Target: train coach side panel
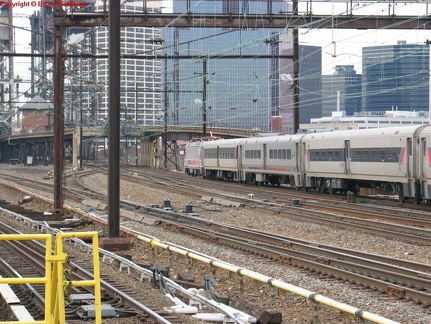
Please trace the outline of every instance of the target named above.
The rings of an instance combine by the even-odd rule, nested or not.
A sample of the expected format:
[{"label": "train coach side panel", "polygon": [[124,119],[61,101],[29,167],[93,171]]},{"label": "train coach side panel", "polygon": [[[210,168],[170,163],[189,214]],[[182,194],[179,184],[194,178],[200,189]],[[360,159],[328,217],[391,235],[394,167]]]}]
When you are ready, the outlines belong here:
[{"label": "train coach side panel", "polygon": [[330,133],[312,134],[304,136],[305,163],[304,168],[307,177],[318,177],[378,181],[407,183],[408,179],[409,156],[408,143],[417,127],[408,127],[365,130],[342,131]]},{"label": "train coach side panel", "polygon": [[400,182],[407,183],[408,171],[409,156],[411,152],[408,148],[408,142],[409,134],[399,134],[387,136],[375,136],[371,134],[362,138],[352,138],[350,141],[350,151],[349,172],[354,179],[370,179],[391,182]]},{"label": "train coach side panel", "polygon": [[[241,171],[246,172],[261,173],[265,169],[264,162],[264,144],[267,142],[264,142],[263,138],[257,138],[253,137],[253,138],[242,139],[240,143],[241,147]],[[267,140],[267,138],[264,139]]]},{"label": "train coach side panel", "polygon": [[284,137],[280,137],[276,140],[268,143],[266,148],[267,150],[266,155],[267,159],[266,166],[267,171],[272,173],[283,174],[295,174],[298,172],[297,159],[299,143],[302,136],[286,136]]},{"label": "train coach side panel", "polygon": [[319,133],[317,134],[312,134],[304,136],[303,140],[304,156],[304,171],[308,177],[326,177],[330,178],[345,177],[345,148],[344,150],[345,143],[344,138],[335,137],[330,134]]},{"label": "train coach side panel", "polygon": [[238,139],[233,139],[231,140],[219,140],[207,142],[203,142],[203,150],[202,155],[203,159],[202,163],[204,168],[207,170],[237,170],[238,166]]}]

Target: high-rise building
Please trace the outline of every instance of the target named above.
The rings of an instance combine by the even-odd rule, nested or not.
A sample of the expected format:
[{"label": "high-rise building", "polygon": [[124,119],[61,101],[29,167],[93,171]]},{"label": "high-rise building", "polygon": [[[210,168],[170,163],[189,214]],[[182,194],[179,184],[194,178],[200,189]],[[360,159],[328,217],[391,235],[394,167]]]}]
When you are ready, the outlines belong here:
[{"label": "high-rise building", "polygon": [[[87,28],[77,27],[67,28],[65,32],[65,45],[69,53],[74,54],[65,62],[65,80],[64,107],[65,123],[72,123],[87,126],[104,125],[108,116],[109,93],[108,88],[108,74],[109,66],[107,58],[93,59],[87,55],[107,55],[109,51],[109,36],[107,27],[101,26],[97,28]],[[124,56],[121,60],[121,81],[120,116],[122,122],[144,125],[161,125],[161,79],[160,60],[149,58],[126,58],[126,54],[147,54],[152,57],[160,56],[161,36],[160,28],[144,27],[121,27],[121,51]],[[39,53],[46,54],[53,51],[53,40],[52,25],[53,11],[51,7],[46,6],[31,16],[32,38],[32,51]],[[52,61],[50,57],[41,56],[40,60],[32,57],[32,95],[37,94],[49,101],[53,101],[53,86]],[[144,11],[143,3],[138,1],[131,1],[121,6],[122,12],[135,13],[140,13]],[[87,4],[85,11],[90,12],[102,11],[104,7],[103,1],[89,0],[84,0]],[[151,13],[156,13],[162,10],[158,7],[151,7],[151,3],[146,5],[145,10]]]},{"label": "high-rise building", "polygon": [[420,111],[429,109],[429,48],[427,45],[415,44],[407,44],[403,41],[399,41],[397,45],[392,45],[365,47],[362,49],[363,81],[363,98],[362,103],[363,111],[386,111],[394,108],[401,111]]},{"label": "high-rise building", "polygon": [[[126,122],[135,123],[141,125],[159,125],[162,123],[161,90],[161,63],[160,59],[146,58],[123,58],[121,60],[121,79],[120,118],[122,122]],[[145,54],[156,57],[161,55],[161,33],[160,28],[152,27],[121,27],[121,52],[125,54]],[[99,87],[97,94],[99,96],[96,120],[101,121],[107,118],[108,104],[109,100],[108,83],[109,66],[108,59],[98,59],[96,68]],[[107,54],[109,49],[109,36],[107,27],[99,27],[96,33],[97,54]],[[142,2],[137,1],[135,2],[128,2],[121,7],[122,12],[135,13],[142,13],[144,10]],[[149,12],[155,13],[160,12],[161,9],[157,7],[152,8],[148,3],[145,9]],[[103,10],[103,4],[96,6],[96,11]]]},{"label": "high-rise building", "polygon": [[322,86],[322,51],[321,47],[306,45],[299,45],[299,73],[298,77],[299,95],[299,123],[308,123],[311,118],[318,118],[322,116],[322,96],[321,92]]},{"label": "high-rise building", "polygon": [[[280,57],[284,51],[293,55],[293,51],[285,50],[293,47],[292,32],[287,29],[272,29],[261,26],[246,26],[242,29],[224,28],[211,28],[211,26],[196,26],[197,28],[182,28],[168,27],[163,29],[163,51],[166,65],[162,73],[166,81],[165,94],[165,108],[168,113],[168,124],[202,126],[205,111],[207,127],[233,127],[253,129],[266,132],[271,130],[271,117],[282,115],[284,109],[293,109],[280,102],[284,87],[289,90],[290,85],[282,85],[280,79],[281,72],[293,75],[293,57]],[[283,1],[273,1],[272,8],[268,8],[268,1],[173,1],[173,13],[207,14],[214,13],[249,15],[286,12],[289,5]],[[185,7],[188,2],[190,7]]]},{"label": "high-rise building", "polygon": [[335,67],[335,72],[331,75],[322,75],[322,117],[330,117],[334,111],[344,111],[346,116],[352,116],[356,113],[361,111],[362,97],[362,75],[356,73],[353,65],[339,65]]}]

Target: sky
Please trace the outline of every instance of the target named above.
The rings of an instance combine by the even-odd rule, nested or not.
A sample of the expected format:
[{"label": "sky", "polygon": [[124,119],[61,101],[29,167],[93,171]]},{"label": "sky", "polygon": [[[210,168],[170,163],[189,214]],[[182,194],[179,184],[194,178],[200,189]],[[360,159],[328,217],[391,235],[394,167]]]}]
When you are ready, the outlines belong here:
[{"label": "sky", "polygon": [[[299,33],[300,40],[300,44],[318,46],[322,46],[322,74],[332,74],[335,70],[335,65],[354,65],[357,73],[361,73],[361,61],[362,47],[368,46],[387,45],[393,45],[402,40],[407,41],[408,44],[423,44],[427,39],[431,39],[431,31],[422,30],[345,30],[333,28],[335,29],[301,29]],[[29,21],[28,17],[40,7],[34,6],[35,7],[14,8],[14,25],[20,28],[15,28],[15,36],[16,52],[21,53],[30,53],[30,32],[22,29],[23,28],[29,30]],[[313,14],[332,14],[336,16],[342,14],[346,11],[346,1],[335,0],[335,2],[326,1],[314,1]],[[399,2],[399,6],[394,9],[389,8],[389,10],[394,10],[395,14],[421,15],[425,15],[427,10],[431,13],[431,6],[413,4],[408,2]],[[387,15],[388,8],[387,4],[383,5],[374,1],[368,1],[369,5],[361,7],[355,7],[355,14]],[[30,80],[29,58],[15,58],[15,75],[19,74],[20,78],[24,80]],[[20,2],[17,0],[12,0],[12,2]]]},{"label": "sky", "polygon": [[358,74],[362,73],[362,68],[361,64],[362,58],[362,47],[388,45],[395,45],[399,41],[405,41],[409,44],[424,44],[427,39],[431,39],[431,31],[405,30],[387,30],[383,31],[379,30],[322,30],[310,31],[304,30],[300,37],[300,44],[318,46],[322,47],[322,74],[331,74],[335,72],[335,65],[354,65]]}]

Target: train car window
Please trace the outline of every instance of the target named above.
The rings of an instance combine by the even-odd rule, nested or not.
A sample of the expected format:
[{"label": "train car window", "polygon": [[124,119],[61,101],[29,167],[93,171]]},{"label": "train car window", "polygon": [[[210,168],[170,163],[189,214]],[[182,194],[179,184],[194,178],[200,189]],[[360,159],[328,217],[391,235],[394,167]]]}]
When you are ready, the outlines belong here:
[{"label": "train car window", "polygon": [[291,157],[291,151],[289,148],[287,151],[287,159],[289,159],[290,161]]},{"label": "train car window", "polygon": [[363,160],[369,160],[370,158],[370,152],[368,150],[364,150],[362,156]]},{"label": "train car window", "polygon": [[[361,148],[351,149],[351,157],[352,155],[351,161],[356,162],[389,162],[391,163],[398,162],[400,151],[400,147],[383,147],[381,148],[375,148],[371,150],[369,149]],[[340,155],[341,160],[344,158],[340,151],[341,157]]]},{"label": "train car window", "polygon": [[387,161],[393,162],[397,161],[396,156],[396,154],[394,150],[388,150],[387,157]]},{"label": "train car window", "polygon": [[341,156],[340,151],[335,151],[334,154],[334,160],[335,160],[339,161]]},{"label": "train car window", "polygon": [[362,152],[358,150],[355,150],[354,153],[354,160],[362,160]]},{"label": "train car window", "polygon": [[285,161],[287,158],[287,153],[286,149],[283,149],[282,152],[282,157]]},{"label": "train car window", "polygon": [[327,152],[326,151],[322,151],[321,154],[321,160],[326,160],[327,158]]},{"label": "train car window", "polygon": [[332,151],[328,151],[327,154],[327,159],[329,160],[333,160],[333,152]]},{"label": "train car window", "polygon": [[273,159],[273,150],[271,150],[273,149],[269,150],[269,158],[272,159]]},{"label": "train car window", "polygon": [[407,147],[408,155],[411,156],[412,156],[412,143],[411,139],[408,139],[407,143]]},{"label": "train car window", "polygon": [[258,150],[258,159],[261,159],[261,150]]}]

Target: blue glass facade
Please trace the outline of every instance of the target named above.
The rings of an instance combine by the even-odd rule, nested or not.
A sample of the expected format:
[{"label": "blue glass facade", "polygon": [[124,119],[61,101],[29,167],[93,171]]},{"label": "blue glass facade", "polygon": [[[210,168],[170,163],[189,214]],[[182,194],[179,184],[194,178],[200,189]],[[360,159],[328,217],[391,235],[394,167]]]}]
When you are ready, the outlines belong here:
[{"label": "blue glass facade", "polygon": [[[286,29],[248,28],[240,29],[203,27],[201,28],[179,28],[167,27],[162,30],[163,50],[165,57],[164,78],[166,82],[166,102],[169,124],[202,126],[203,106],[207,108],[207,127],[236,127],[266,131],[270,130],[270,116],[279,114],[280,107],[278,101],[280,64],[279,35],[289,33]],[[269,9],[267,1],[190,1],[190,10],[193,15],[201,13],[223,13],[254,14],[271,12],[276,13],[287,10],[287,4],[283,1],[275,1]],[[186,12],[186,1],[173,1],[173,13]],[[203,93],[205,89],[207,99],[203,101]],[[204,64],[206,68],[205,83],[204,80]],[[227,54],[231,58],[224,58]]]},{"label": "blue glass facade", "polygon": [[409,111],[421,111],[429,109],[429,47],[425,45],[409,44],[400,43],[397,45],[364,47],[362,51],[363,59],[363,91],[362,111],[386,111],[397,108],[398,110]]}]

